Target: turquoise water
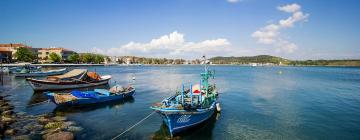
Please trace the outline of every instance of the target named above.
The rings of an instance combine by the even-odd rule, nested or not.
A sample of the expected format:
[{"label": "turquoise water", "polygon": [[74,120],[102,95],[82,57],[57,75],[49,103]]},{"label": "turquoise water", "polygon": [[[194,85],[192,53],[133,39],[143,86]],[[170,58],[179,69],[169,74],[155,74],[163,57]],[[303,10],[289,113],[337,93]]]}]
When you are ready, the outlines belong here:
[{"label": "turquoise water", "polygon": [[[360,139],[360,68],[324,67],[256,67],[234,66],[211,66],[216,72],[215,81],[220,93],[219,98],[222,109],[221,113],[216,114],[206,123],[179,136],[182,139]],[[85,127],[83,131],[76,133],[76,137],[80,139],[111,139],[152,112],[149,108],[152,104],[172,95],[176,89],[180,88],[180,83],[199,82],[199,73],[203,71],[203,66],[113,66],[109,67],[91,67],[90,70],[95,70],[101,74],[109,74],[113,77],[110,86],[116,83],[124,85],[132,82],[131,78],[135,76],[136,95],[133,99],[82,108],[58,108],[53,104],[41,104],[33,106],[28,105],[44,101],[46,97],[40,93],[34,93],[24,80],[11,77],[2,88],[2,94],[11,94],[10,99],[15,106],[16,111],[22,111],[34,115],[51,112],[67,116],[69,120],[77,122],[80,126]],[[118,139],[167,139],[169,135],[159,115],[154,114],[138,126],[123,135]]]}]

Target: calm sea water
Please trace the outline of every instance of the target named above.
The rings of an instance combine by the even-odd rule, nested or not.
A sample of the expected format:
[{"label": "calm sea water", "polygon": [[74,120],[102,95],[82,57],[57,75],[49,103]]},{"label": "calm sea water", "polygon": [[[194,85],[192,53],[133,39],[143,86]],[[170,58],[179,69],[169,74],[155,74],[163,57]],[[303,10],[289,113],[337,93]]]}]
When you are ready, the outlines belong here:
[{"label": "calm sea water", "polygon": [[[211,66],[216,72],[215,81],[220,93],[219,99],[221,103],[222,111],[216,114],[206,123],[179,136],[182,139],[316,139],[360,139],[360,68],[316,67],[256,67],[234,66]],[[28,105],[48,100],[42,93],[34,93],[24,79],[10,77],[2,88],[1,94],[11,94],[10,99],[15,106],[16,111],[21,111],[34,115],[53,112],[59,115],[64,115],[85,129],[75,135],[80,139],[111,139],[152,112],[149,108],[153,103],[158,102],[171,95],[180,87],[181,83],[198,82],[200,77],[199,73],[203,71],[203,66],[111,66],[109,67],[90,67],[89,70],[95,70],[99,73],[112,75],[110,86],[116,84],[126,85],[133,82],[131,78],[135,76],[136,95],[133,99],[82,108],[57,108],[52,102],[33,106]],[[123,135],[118,139],[165,139],[169,137],[167,130],[158,114],[154,114],[138,126]]]}]

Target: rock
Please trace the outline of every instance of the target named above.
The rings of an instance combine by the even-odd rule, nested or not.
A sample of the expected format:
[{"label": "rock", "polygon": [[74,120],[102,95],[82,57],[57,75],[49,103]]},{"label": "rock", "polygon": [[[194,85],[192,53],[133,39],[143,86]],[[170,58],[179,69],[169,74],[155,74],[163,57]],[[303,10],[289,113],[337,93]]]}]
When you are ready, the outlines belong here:
[{"label": "rock", "polygon": [[10,124],[14,122],[15,122],[15,120],[9,117],[2,116],[1,121],[5,123]]},{"label": "rock", "polygon": [[66,129],[71,132],[76,132],[81,131],[84,129],[81,127],[74,126],[70,126]]},{"label": "rock", "polygon": [[77,124],[73,121],[66,121],[68,122],[63,122],[63,127],[67,128],[68,127],[74,125],[75,125]]},{"label": "rock", "polygon": [[9,110],[11,110],[15,107],[11,106],[4,106],[0,108],[1,111],[3,112]]},{"label": "rock", "polygon": [[8,136],[12,136],[16,134],[16,130],[14,129],[9,129],[5,131],[4,134]]},{"label": "rock", "polygon": [[9,106],[9,104],[7,102],[3,101],[2,101],[0,105],[0,107]]},{"label": "rock", "polygon": [[47,123],[44,127],[46,129],[51,129],[62,128],[63,126],[63,122],[51,122]]},{"label": "rock", "polygon": [[51,120],[43,116],[38,118],[38,122],[42,124],[46,124],[51,121]]},{"label": "rock", "polygon": [[2,111],[1,115],[6,116],[12,115],[14,112],[12,110],[8,110],[3,112]]},{"label": "rock", "polygon": [[17,129],[17,135],[21,135],[28,134],[30,131],[26,129]]},{"label": "rock", "polygon": [[23,127],[26,128],[24,129],[35,131],[39,131],[43,129],[43,125],[35,124],[29,124]]},{"label": "rock", "polygon": [[19,135],[21,136],[16,136],[11,138],[11,140],[31,140],[30,136],[26,135]]},{"label": "rock", "polygon": [[59,132],[57,133],[56,133],[46,136],[45,140],[73,140],[74,138],[74,137],[73,133],[69,132]]},{"label": "rock", "polygon": [[57,121],[66,121],[67,118],[62,116],[55,116],[57,117],[53,117],[52,120]]}]

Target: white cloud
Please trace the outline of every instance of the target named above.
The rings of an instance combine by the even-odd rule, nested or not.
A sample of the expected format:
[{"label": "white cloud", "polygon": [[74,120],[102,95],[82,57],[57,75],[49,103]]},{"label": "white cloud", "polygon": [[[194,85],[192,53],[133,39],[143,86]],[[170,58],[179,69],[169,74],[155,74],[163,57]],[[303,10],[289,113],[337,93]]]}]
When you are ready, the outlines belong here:
[{"label": "white cloud", "polygon": [[296,3],[277,7],[278,10],[292,14],[291,16],[285,19],[279,20],[278,24],[270,24],[266,26],[261,28],[253,33],[252,33],[251,37],[256,38],[258,43],[263,44],[269,45],[273,45],[277,47],[276,50],[278,52],[283,52],[290,53],[294,52],[297,48],[297,44],[288,41],[280,37],[280,30],[288,28],[294,27],[295,23],[299,22],[306,21],[309,16],[309,14],[304,14],[301,10],[301,6]]},{"label": "white cloud", "polygon": [[290,13],[293,13],[299,11],[301,8],[301,6],[295,3],[287,5],[284,6],[281,6],[277,7],[278,10]]},{"label": "white cloud", "polygon": [[234,3],[236,3],[241,1],[243,0],[227,0],[227,2]]},{"label": "white cloud", "polygon": [[229,46],[232,44],[226,39],[222,38],[211,40],[206,40],[199,42],[189,42],[185,41],[184,34],[174,31],[168,35],[164,35],[158,38],[154,39],[147,43],[132,42],[122,45],[118,47],[111,48],[107,50],[103,50],[98,48],[92,48],[93,52],[102,53],[102,54],[118,56],[125,55],[135,55],[157,57],[157,56],[162,57],[198,57],[203,54],[210,55],[218,55],[229,50]]}]

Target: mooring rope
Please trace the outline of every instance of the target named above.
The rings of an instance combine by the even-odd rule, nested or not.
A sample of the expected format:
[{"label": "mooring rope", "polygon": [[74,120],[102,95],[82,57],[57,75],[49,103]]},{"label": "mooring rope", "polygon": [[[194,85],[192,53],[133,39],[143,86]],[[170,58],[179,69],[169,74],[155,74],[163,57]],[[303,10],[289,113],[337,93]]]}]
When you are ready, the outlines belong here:
[{"label": "mooring rope", "polygon": [[110,140],[115,140],[116,139],[122,135],[129,131],[133,128],[138,125],[145,120],[155,113],[155,111],[154,111],[147,116],[138,122],[127,129],[115,137]]}]

